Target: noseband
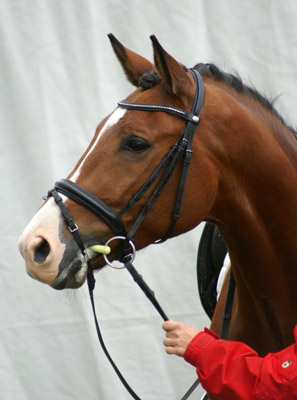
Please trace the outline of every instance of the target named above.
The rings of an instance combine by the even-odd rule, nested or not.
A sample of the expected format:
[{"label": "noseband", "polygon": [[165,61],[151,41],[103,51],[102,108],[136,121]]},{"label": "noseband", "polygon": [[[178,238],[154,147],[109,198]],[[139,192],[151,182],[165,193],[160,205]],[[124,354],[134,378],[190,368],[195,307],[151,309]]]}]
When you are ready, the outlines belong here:
[{"label": "noseband", "polygon": [[[204,88],[203,81],[198,71],[189,69],[193,76],[196,88],[195,95],[190,112],[171,106],[156,104],[131,103],[124,101],[117,102],[119,107],[130,110],[164,112],[179,116],[187,121],[185,131],[171,148],[151,175],[125,206],[117,213],[102,200],[70,180],[62,179],[56,182],[54,188],[48,192],[48,196],[53,196],[84,258],[88,264],[88,284],[97,333],[103,350],[123,384],[134,399],[140,400],[134,391],[130,388],[111,358],[104,344],[96,317],[93,295],[95,281],[90,266],[83,241],[79,233],[78,228],[59,194],[59,192],[90,210],[106,224],[116,236],[123,239],[117,249],[117,257],[125,266],[134,279],[152,303],[164,320],[168,319],[155,297],[154,293],[138,273],[132,264],[132,258],[134,251],[133,238],[138,228],[174,172],[179,160],[182,158],[182,169],[176,198],[170,224],[166,233],[157,243],[165,242],[171,235],[179,216],[188,169],[192,152],[192,143],[195,130],[200,120],[200,114],[204,99]],[[143,207],[134,222],[128,234],[121,216],[131,207],[137,203],[163,172],[148,201]],[[188,391],[182,399],[187,399],[199,383],[198,379]]]}]

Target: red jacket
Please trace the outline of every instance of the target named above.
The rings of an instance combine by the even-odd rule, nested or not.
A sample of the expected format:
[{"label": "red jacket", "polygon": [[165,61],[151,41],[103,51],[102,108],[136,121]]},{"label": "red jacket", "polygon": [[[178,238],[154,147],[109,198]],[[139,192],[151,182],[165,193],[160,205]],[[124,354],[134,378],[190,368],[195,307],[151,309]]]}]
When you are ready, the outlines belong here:
[{"label": "red jacket", "polygon": [[[290,400],[297,399],[297,342],[291,345],[280,352],[267,354],[264,358],[260,357],[256,352],[244,343],[231,341],[222,340],[215,334],[206,328],[204,332],[200,332],[192,341],[189,345],[184,356],[185,360],[195,366],[202,385],[209,393],[221,400]],[[297,324],[294,330],[295,341],[297,341]]]}]

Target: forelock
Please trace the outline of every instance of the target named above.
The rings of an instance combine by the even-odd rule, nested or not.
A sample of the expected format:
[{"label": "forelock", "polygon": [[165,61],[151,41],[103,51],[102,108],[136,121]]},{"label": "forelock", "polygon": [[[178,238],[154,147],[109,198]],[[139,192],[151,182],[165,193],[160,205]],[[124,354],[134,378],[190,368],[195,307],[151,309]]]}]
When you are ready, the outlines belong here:
[{"label": "forelock", "polygon": [[139,80],[138,85],[140,87],[144,90],[147,90],[153,87],[160,82],[161,79],[160,78],[156,72],[152,70],[152,71],[149,72],[142,75]]}]

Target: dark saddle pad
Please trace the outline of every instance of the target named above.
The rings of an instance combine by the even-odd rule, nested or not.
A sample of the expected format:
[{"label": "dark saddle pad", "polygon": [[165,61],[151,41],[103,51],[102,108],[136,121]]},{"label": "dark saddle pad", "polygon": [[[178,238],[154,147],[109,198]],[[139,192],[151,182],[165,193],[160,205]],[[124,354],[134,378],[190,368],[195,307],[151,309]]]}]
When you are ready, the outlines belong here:
[{"label": "dark saddle pad", "polygon": [[217,301],[217,297],[216,288],[219,275],[227,252],[227,248],[223,238],[216,225],[207,222],[203,230],[199,244],[197,260],[197,273],[199,296],[203,307],[210,319],[212,318]]}]

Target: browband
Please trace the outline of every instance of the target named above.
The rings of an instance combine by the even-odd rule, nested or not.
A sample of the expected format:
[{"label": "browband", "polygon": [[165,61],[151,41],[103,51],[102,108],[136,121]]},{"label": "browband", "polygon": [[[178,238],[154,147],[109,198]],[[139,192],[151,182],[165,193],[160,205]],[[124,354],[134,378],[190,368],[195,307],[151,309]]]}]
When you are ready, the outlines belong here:
[{"label": "browband", "polygon": [[144,111],[156,111],[169,113],[174,114],[187,120],[188,121],[194,122],[196,124],[200,123],[199,122],[199,118],[198,116],[191,113],[178,108],[177,107],[173,107],[160,104],[154,104],[136,103],[132,103],[124,101],[120,101],[117,103],[119,107],[132,110],[134,109]]},{"label": "browband", "polygon": [[187,70],[193,75],[193,76],[197,90],[196,91],[191,110],[191,112],[188,112],[182,109],[176,107],[159,104],[134,103],[123,101],[118,101],[118,106],[125,109],[133,110],[163,112],[174,114],[191,122],[198,124],[200,120],[200,114],[202,107],[204,99],[204,87],[202,78],[198,71],[193,68]]}]

